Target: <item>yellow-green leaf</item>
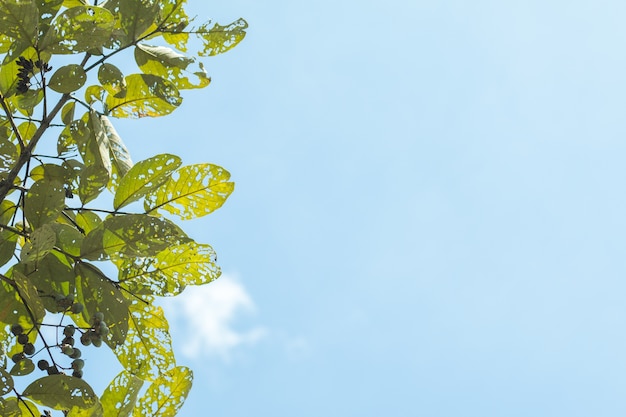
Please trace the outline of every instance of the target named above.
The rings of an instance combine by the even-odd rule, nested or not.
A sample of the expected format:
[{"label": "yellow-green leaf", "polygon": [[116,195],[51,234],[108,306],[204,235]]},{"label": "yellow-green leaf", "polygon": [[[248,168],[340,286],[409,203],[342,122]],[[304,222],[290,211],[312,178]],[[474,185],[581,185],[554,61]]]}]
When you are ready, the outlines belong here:
[{"label": "yellow-green leaf", "polygon": [[3,368],[0,368],[0,396],[3,396],[12,391],[13,387],[13,379],[11,375],[7,372],[5,368],[1,367]]},{"label": "yellow-green leaf", "polygon": [[107,143],[109,150],[110,158],[112,169],[112,177],[113,185],[117,187],[120,179],[124,177],[129,171],[134,166],[129,152],[119,135],[107,116],[100,116],[100,120],[107,139]]},{"label": "yellow-green leaf", "polygon": [[161,1],[153,0],[108,0],[103,6],[110,10],[116,14],[121,26],[121,33],[114,34],[118,39],[118,44],[125,46],[138,39],[153,25],[159,14],[161,5]]},{"label": "yellow-green leaf", "polygon": [[119,94],[126,89],[126,82],[123,74],[121,70],[115,66],[111,64],[107,63],[103,63],[99,68],[98,73],[98,79],[106,91],[110,94],[115,95]]},{"label": "yellow-green leaf", "polygon": [[169,247],[161,252],[149,263],[149,267],[143,268],[134,268],[130,266],[125,269],[121,269],[119,281],[131,292],[137,294],[149,294],[159,296],[170,296],[178,294],[188,285],[199,285],[211,282],[220,276],[221,271],[216,262],[216,254],[210,245],[189,242],[184,244]]},{"label": "yellow-green leaf", "polygon": [[193,375],[190,369],[182,366],[178,366],[159,376],[148,388],[143,397],[139,400],[136,408],[133,417],[173,417],[178,413],[186,398],[192,385]]},{"label": "yellow-green leaf", "polygon": [[114,351],[125,370],[144,380],[154,380],[161,373],[166,371],[176,365],[172,349],[168,323],[161,308],[145,302],[134,299],[130,308],[129,327],[125,343],[117,347]]},{"label": "yellow-green leaf", "polygon": [[37,228],[46,223],[53,221],[57,219],[65,206],[65,191],[61,182],[51,181],[45,179],[34,182],[26,195],[24,203],[24,212],[27,219],[33,228]]},{"label": "yellow-green leaf", "polygon": [[61,117],[62,121],[65,125],[69,125],[74,119],[75,105],[75,101],[70,101],[63,106],[61,113]]},{"label": "yellow-green leaf", "polygon": [[142,214],[128,214],[130,215],[115,216],[107,218],[100,227],[92,231],[85,237],[81,249],[81,256],[90,260],[99,260],[154,256],[167,247],[189,241],[189,239],[179,227],[169,220]]},{"label": "yellow-green leaf", "polygon": [[0,0],[0,34],[4,34],[14,39],[18,39],[29,42],[29,44],[34,46],[34,42],[37,35],[37,31],[39,12],[35,2],[31,0]]},{"label": "yellow-green leaf", "polygon": [[[105,417],[103,407],[100,401],[96,399],[95,405],[90,408],[86,409],[82,409],[78,407],[73,407],[75,408],[70,409],[66,417]],[[111,416],[115,416],[115,414],[110,414]]]},{"label": "yellow-green leaf", "polygon": [[40,323],[45,315],[45,310],[36,288],[30,280],[30,279],[20,272],[14,269],[13,274],[13,278],[17,286],[21,299],[28,307],[37,322]]},{"label": "yellow-green leaf", "polygon": [[24,391],[22,395],[31,399],[37,403],[56,410],[69,409],[76,407],[86,409],[93,407],[97,401],[97,397],[91,387],[82,379],[64,375],[50,375],[38,379],[32,382]]},{"label": "yellow-green leaf", "polygon": [[169,154],[161,154],[136,163],[120,181],[115,194],[113,206],[116,210],[138,200],[165,182],[170,174],[181,165],[181,161],[179,157]]},{"label": "yellow-green leaf", "polygon": [[223,26],[216,23],[210,29],[208,24],[203,25],[199,28],[195,32],[203,43],[203,50],[198,52],[200,56],[212,56],[226,52],[234,47],[244,39],[248,25],[246,21],[241,18],[227,25]]},{"label": "yellow-green leaf", "polygon": [[40,50],[46,50],[51,53],[60,54],[69,54],[83,52],[100,47],[108,42],[114,29],[115,19],[112,13],[105,8],[92,6],[76,6],[66,10],[56,17],[45,35],[39,46]]},{"label": "yellow-green leaf", "polygon": [[0,138],[0,178],[5,178],[8,173],[14,166],[19,156],[17,148],[14,143],[7,138]]},{"label": "yellow-green leaf", "polygon": [[34,262],[41,260],[52,250],[56,242],[56,235],[53,229],[48,224],[44,224],[39,228],[33,231],[24,245],[22,249],[20,258],[23,263]]},{"label": "yellow-green leaf", "polygon": [[104,319],[110,330],[106,341],[109,346],[114,347],[123,344],[128,330],[129,302],[122,294],[119,288],[104,275],[99,269],[92,265],[87,263],[77,263],[75,269],[77,281],[77,286],[78,298],[84,304],[84,309],[82,315],[86,322],[90,322],[93,315],[97,312],[103,313]]},{"label": "yellow-green leaf", "polygon": [[105,99],[105,104],[108,111],[111,116],[121,118],[157,117],[166,115],[171,113],[182,103],[182,99],[175,85],[169,81],[157,76],[149,74],[132,74],[125,77],[127,88],[124,97],[108,94]]},{"label": "yellow-green leaf", "polygon": [[[12,257],[15,251],[18,235],[11,231],[0,227],[0,266],[6,264]],[[4,200],[0,205],[0,222],[4,225],[8,225],[15,214],[16,207],[12,201]]]},{"label": "yellow-green leaf", "polygon": [[59,68],[51,77],[48,83],[48,87],[57,92],[62,93],[70,93],[79,89],[86,83],[87,75],[83,67],[77,64],[70,64]]},{"label": "yellow-green leaf", "polygon": [[222,206],[234,189],[234,183],[229,181],[230,173],[221,167],[210,164],[197,164],[183,167],[177,170],[167,182],[147,195],[144,203],[145,213],[151,213],[161,208],[185,220],[199,217],[209,214]]},{"label": "yellow-green leaf", "polygon": [[[144,44],[137,44],[134,53],[136,61],[139,67],[144,73],[156,75],[172,82],[179,89],[186,89],[203,88],[209,85],[210,79],[207,74],[202,63],[178,53],[168,47],[160,46],[152,46]],[[192,68],[191,65],[196,65],[196,68]]]},{"label": "yellow-green leaf", "polygon": [[139,392],[143,385],[143,380],[125,370],[115,377],[107,387],[102,395],[100,400],[102,404],[105,416],[128,417],[131,413],[135,405]]}]

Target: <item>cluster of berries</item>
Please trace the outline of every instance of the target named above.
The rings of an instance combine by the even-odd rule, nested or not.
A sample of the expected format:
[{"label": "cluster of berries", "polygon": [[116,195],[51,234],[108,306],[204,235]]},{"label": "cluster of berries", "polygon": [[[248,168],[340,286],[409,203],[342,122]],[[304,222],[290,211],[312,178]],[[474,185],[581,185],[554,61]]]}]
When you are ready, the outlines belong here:
[{"label": "cluster of berries", "polygon": [[52,67],[47,63],[39,60],[35,61],[20,56],[16,61],[19,67],[18,72],[18,78],[17,91],[22,94],[26,92],[30,88],[31,84],[30,80],[34,73],[34,69],[37,68],[43,73],[51,71]]},{"label": "cluster of berries", "polygon": [[[63,327],[63,338],[58,346],[63,354],[69,357],[72,361],[69,368],[61,368],[63,369],[72,369],[72,376],[82,378],[83,374],[84,360],[81,359],[82,353],[80,349],[75,346],[75,341],[74,336],[77,330],[82,333],[80,337],[80,341],[82,345],[87,346],[92,344],[97,347],[102,346],[103,338],[109,333],[109,329],[104,319],[103,313],[97,311],[92,318],[92,327],[85,329],[77,329],[74,325],[70,324]],[[20,324],[15,324],[11,326],[11,331],[17,338],[18,343],[23,346],[22,351],[13,355],[12,360],[17,363],[35,354],[35,347],[30,341],[28,335]],[[60,374],[61,372],[55,363],[51,364],[46,359],[42,359],[37,362],[37,366],[40,370],[45,371],[50,375]],[[65,308],[73,308],[78,305],[82,311],[82,305],[66,299],[67,306]]]},{"label": "cluster of berries", "polygon": [[53,296],[55,300],[57,305],[62,311],[69,312],[73,314],[78,314],[82,312],[84,308],[83,304],[74,301],[74,295],[72,294],[67,295],[59,294],[54,294]]},{"label": "cluster of berries", "polygon": [[27,358],[25,356],[30,356],[35,353],[35,349],[34,345],[30,342],[28,334],[24,332],[23,327],[19,324],[15,324],[11,326],[11,330],[12,334],[16,336],[19,344],[22,345],[22,352],[17,353],[12,356],[13,362],[17,363]]},{"label": "cluster of berries", "polygon": [[92,322],[92,327],[83,333],[80,338],[81,343],[85,346],[88,346],[92,344],[96,347],[100,347],[102,344],[102,338],[106,336],[109,332],[109,328],[104,320],[104,315],[100,312],[96,312],[93,317]]}]

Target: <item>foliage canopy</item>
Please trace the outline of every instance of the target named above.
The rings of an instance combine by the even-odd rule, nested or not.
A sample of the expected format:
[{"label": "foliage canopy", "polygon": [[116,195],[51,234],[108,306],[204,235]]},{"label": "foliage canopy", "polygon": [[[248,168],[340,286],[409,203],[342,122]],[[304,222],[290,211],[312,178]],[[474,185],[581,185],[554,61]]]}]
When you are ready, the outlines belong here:
[{"label": "foliage canopy", "polygon": [[[162,154],[134,163],[112,120],[117,119],[167,116],[182,104],[181,90],[205,88],[211,81],[198,57],[219,55],[236,46],[245,37],[247,24],[242,18],[226,25],[206,23],[195,26],[185,12],[185,0],[16,0],[0,0],[0,325],[4,330],[0,335],[0,417],[51,415],[56,409],[71,417],[128,416],[138,417],[175,416],[191,388],[192,374],[188,368],[176,365],[166,318],[161,308],[154,304],[155,297],[176,296],[188,286],[209,283],[221,275],[212,247],[192,240],[175,221],[202,217],[221,207],[234,188],[227,170],[212,164],[183,165],[178,155]],[[104,344],[115,354],[124,369],[99,396],[87,382],[89,365],[81,357],[81,349],[96,349]],[[52,156],[36,153],[44,140],[57,146]],[[136,67],[128,71],[129,57],[135,58]],[[15,382],[26,377],[24,390]],[[108,192],[110,199],[98,199]]]}]

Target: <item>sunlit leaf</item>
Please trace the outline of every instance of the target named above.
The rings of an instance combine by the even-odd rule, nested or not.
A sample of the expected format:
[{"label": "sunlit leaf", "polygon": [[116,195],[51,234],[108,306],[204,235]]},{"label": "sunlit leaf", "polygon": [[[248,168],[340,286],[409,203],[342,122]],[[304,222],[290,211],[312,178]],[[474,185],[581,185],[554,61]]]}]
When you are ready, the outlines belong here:
[{"label": "sunlit leaf", "polygon": [[20,256],[23,263],[38,261],[45,257],[53,248],[56,242],[56,235],[53,229],[49,225],[45,224],[33,231],[26,243],[23,247]]},{"label": "sunlit leaf", "polygon": [[75,106],[75,102],[74,101],[70,101],[63,106],[61,113],[61,117],[62,121],[65,125],[69,125],[74,119]]},{"label": "sunlit leaf", "polygon": [[112,178],[116,186],[121,178],[125,176],[133,166],[133,163],[129,152],[113,125],[110,121],[107,116],[100,116],[102,127],[108,140],[107,140],[112,168]]},{"label": "sunlit leaf", "polygon": [[77,64],[69,64],[59,68],[54,74],[53,74],[48,83],[48,87],[57,92],[62,93],[70,93],[77,90],[83,86],[87,78],[87,75],[83,67]]},{"label": "sunlit leaf", "polygon": [[165,182],[170,174],[181,165],[181,161],[179,157],[169,154],[160,154],[139,162],[133,166],[121,180],[115,194],[113,206],[117,209],[138,200]]},{"label": "sunlit leaf", "polygon": [[122,72],[120,69],[113,65],[108,63],[104,63],[99,67],[98,74],[98,79],[104,88],[108,93],[113,95],[117,95],[126,89],[126,81]]},{"label": "sunlit leaf", "polygon": [[194,242],[190,242],[183,244],[169,247],[161,252],[147,265],[143,268],[133,268],[131,264],[125,269],[121,269],[119,281],[133,293],[138,294],[149,294],[159,296],[170,296],[179,294],[189,285],[199,285],[211,282],[220,276],[221,270],[216,264],[216,254],[209,245],[198,244]]},{"label": "sunlit leaf", "polygon": [[185,220],[199,217],[209,214],[222,206],[234,189],[234,183],[229,181],[230,173],[221,167],[210,164],[198,164],[184,167],[177,170],[166,183],[146,196],[144,207],[148,214],[160,208]]},{"label": "sunlit leaf", "polygon": [[69,54],[83,52],[102,46],[108,42],[113,31],[115,22],[115,18],[111,12],[101,7],[89,6],[76,6],[64,11],[54,19],[50,27],[39,46],[40,50],[46,50],[52,53],[61,54]]},{"label": "sunlit leaf", "polygon": [[216,23],[211,28],[209,24],[201,25],[195,32],[203,43],[203,48],[199,53],[200,56],[212,56],[226,52],[233,48],[244,39],[248,25],[244,19],[239,19],[227,25],[223,26]]},{"label": "sunlit leaf", "polygon": [[193,375],[190,369],[182,366],[178,366],[159,376],[148,388],[144,396],[140,398],[132,417],[168,417],[175,416],[183,405],[186,398],[192,385]]},{"label": "sunlit leaf", "polygon": [[87,409],[92,407],[97,401],[97,397],[91,387],[82,379],[64,375],[50,375],[38,379],[31,383],[24,391],[22,395],[46,407],[58,410],[63,409],[70,409],[74,407]]},{"label": "sunlit leaf", "polygon": [[189,241],[189,239],[179,227],[169,220],[141,214],[120,215],[107,218],[100,227],[90,232],[84,240],[81,249],[81,256],[90,260],[98,260],[153,256],[170,246]]},{"label": "sunlit leaf", "polygon": [[61,213],[65,205],[65,191],[62,184],[56,181],[49,181],[45,179],[34,182],[26,195],[24,205],[24,212],[27,219],[34,228],[37,228],[44,224],[55,220]]},{"label": "sunlit leaf", "polygon": [[0,367],[0,396],[3,396],[12,391],[14,385],[13,384],[13,379],[11,375],[7,372],[5,368]]},{"label": "sunlit leaf", "polygon": [[210,80],[202,64],[193,59],[180,54],[169,48],[161,46],[153,46],[142,44],[137,44],[135,50],[135,59],[139,67],[144,73],[156,75],[170,81],[179,89],[185,89],[202,88],[209,85]]},{"label": "sunlit leaf", "polygon": [[116,38],[118,38],[118,45],[124,46],[130,44],[139,38],[149,28],[153,25],[159,13],[161,2],[157,0],[109,0],[103,5],[116,15],[121,25],[121,33],[115,33]]},{"label": "sunlit leaf", "polygon": [[45,310],[36,288],[28,277],[18,271],[13,271],[13,278],[17,286],[21,300],[27,305],[29,310],[33,315],[36,321],[40,323],[45,315]]},{"label": "sunlit leaf", "polygon": [[129,327],[126,342],[122,345],[118,346],[114,351],[123,367],[129,372],[144,380],[153,380],[161,373],[175,366],[175,360],[173,355],[168,323],[160,307],[134,299],[130,309]]},{"label": "sunlit leaf", "polygon": [[0,178],[5,178],[8,173],[14,166],[19,156],[17,148],[14,143],[7,138],[0,138]]},{"label": "sunlit leaf", "polygon": [[114,378],[105,390],[100,399],[102,404],[105,416],[129,417],[135,405],[139,392],[143,385],[143,380],[125,370]]},{"label": "sunlit leaf", "polygon": [[[18,235],[14,232],[0,226],[0,266],[6,264],[12,257],[15,251]],[[0,205],[0,224],[4,225],[8,225],[15,214],[16,208],[15,204],[8,200],[4,200]]]},{"label": "sunlit leaf", "polygon": [[34,42],[37,35],[37,29],[39,13],[35,2],[31,0],[0,0],[0,33],[8,36],[14,39],[19,39],[27,41],[34,46]]},{"label": "sunlit leaf", "polygon": [[149,74],[131,74],[125,78],[127,87],[125,97],[118,97],[114,95],[108,94],[105,99],[105,103],[109,113],[112,117],[127,118],[156,117],[166,115],[174,111],[182,102],[179,92],[174,84],[160,77]]},{"label": "sunlit leaf", "polygon": [[106,342],[113,347],[123,344],[128,330],[129,302],[122,294],[120,290],[114,283],[107,279],[103,273],[93,265],[86,263],[78,263],[75,268],[77,282],[78,298],[84,305],[84,309],[82,315],[85,321],[89,322],[96,312],[100,312],[104,314],[104,319],[110,330]]},{"label": "sunlit leaf", "polygon": [[[90,408],[86,409],[82,409],[77,407],[70,409],[66,417],[109,417],[104,414],[103,406],[100,401],[96,399],[95,405]],[[115,414],[110,414],[111,416],[115,416]]]}]

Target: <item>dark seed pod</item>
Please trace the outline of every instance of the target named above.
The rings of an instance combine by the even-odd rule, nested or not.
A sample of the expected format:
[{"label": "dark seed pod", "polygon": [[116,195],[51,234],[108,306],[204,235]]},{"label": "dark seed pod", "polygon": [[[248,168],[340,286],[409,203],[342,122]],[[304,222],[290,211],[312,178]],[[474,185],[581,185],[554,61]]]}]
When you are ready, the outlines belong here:
[{"label": "dark seed pod", "polygon": [[29,336],[23,333],[18,335],[17,340],[19,344],[24,345],[28,343],[29,343]]},{"label": "dark seed pod", "polygon": [[23,333],[23,327],[19,324],[15,324],[11,326],[11,331],[15,336],[19,335]]},{"label": "dark seed pod", "polygon": [[31,343],[27,343],[23,346],[23,350],[24,354],[29,355],[33,355],[35,352],[35,348],[33,344]]}]

